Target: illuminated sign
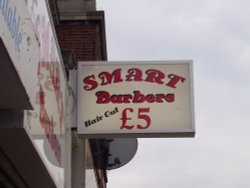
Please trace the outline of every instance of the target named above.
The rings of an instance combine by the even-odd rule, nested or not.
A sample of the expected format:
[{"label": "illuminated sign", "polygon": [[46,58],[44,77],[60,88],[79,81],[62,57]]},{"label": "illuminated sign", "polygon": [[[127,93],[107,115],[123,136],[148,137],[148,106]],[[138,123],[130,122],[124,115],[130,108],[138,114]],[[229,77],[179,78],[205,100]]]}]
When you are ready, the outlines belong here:
[{"label": "illuminated sign", "polygon": [[166,62],[136,62],[108,63],[99,62],[99,64],[91,62],[87,63],[80,63],[78,69],[78,133],[90,137],[103,137],[107,136],[120,137],[188,137],[194,136],[194,120],[192,78],[192,61],[168,61]]}]

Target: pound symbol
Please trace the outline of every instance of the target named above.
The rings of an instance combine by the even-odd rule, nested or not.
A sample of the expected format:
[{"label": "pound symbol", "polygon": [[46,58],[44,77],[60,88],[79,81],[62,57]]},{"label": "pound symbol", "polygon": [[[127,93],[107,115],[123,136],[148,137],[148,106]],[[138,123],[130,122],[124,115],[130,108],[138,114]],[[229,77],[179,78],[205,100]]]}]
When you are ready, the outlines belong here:
[{"label": "pound symbol", "polygon": [[131,108],[125,108],[122,113],[122,117],[120,118],[122,121],[122,127],[121,125],[120,129],[133,129],[134,125],[129,125],[125,124],[127,123],[127,120],[131,120],[131,118],[128,118],[127,115],[127,111],[132,112],[133,112],[133,109]]}]

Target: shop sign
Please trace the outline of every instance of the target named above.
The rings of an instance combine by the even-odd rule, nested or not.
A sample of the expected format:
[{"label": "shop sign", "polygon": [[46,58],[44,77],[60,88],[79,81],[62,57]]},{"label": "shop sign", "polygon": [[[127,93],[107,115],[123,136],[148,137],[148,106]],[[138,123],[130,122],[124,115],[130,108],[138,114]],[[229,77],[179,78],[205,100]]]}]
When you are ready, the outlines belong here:
[{"label": "shop sign", "polygon": [[[25,110],[24,126],[31,138],[35,140],[35,138],[44,139],[45,142],[57,164],[63,167],[64,161],[63,152],[64,154],[64,146],[65,114],[65,104],[67,92],[67,84],[62,64],[62,60],[55,35],[54,27],[52,24],[52,19],[49,10],[49,5],[47,0],[0,0],[0,36],[11,58],[18,75],[22,82],[29,96],[30,103],[32,104],[33,110]],[[57,170],[46,164],[58,188],[63,186],[63,174],[62,170]],[[34,142],[42,157],[44,157],[42,149],[38,142]]]},{"label": "shop sign", "polygon": [[78,69],[78,133],[88,137],[104,137],[108,136],[115,137],[190,137],[194,136],[194,121],[193,98],[192,61],[167,61],[165,62],[118,62],[80,63]]},{"label": "shop sign", "polygon": [[27,8],[26,2],[23,0],[0,0],[0,37],[3,41],[6,48],[12,60],[14,66],[23,84],[30,99],[30,103],[33,107],[35,99],[35,93],[34,88],[36,84],[34,79],[33,79],[36,75],[36,68],[38,64],[39,45],[31,18]]},{"label": "shop sign", "polygon": [[[34,79],[36,84],[33,90],[35,91],[34,110],[25,111],[25,119],[24,121],[25,127],[32,136],[32,138],[39,139],[43,139],[49,152],[49,154],[57,165],[64,168],[64,149],[66,109],[66,101],[68,93],[66,78],[63,67],[62,59],[56,38],[51,15],[49,11],[50,10],[49,5],[47,0],[27,0],[27,5],[36,33],[37,38],[39,41],[39,57],[38,62],[35,68],[35,76],[31,79]],[[64,170],[50,167],[49,169],[58,188],[59,187],[63,187],[63,171]],[[39,147],[43,154],[43,149]],[[51,167],[51,164],[46,166]]]}]

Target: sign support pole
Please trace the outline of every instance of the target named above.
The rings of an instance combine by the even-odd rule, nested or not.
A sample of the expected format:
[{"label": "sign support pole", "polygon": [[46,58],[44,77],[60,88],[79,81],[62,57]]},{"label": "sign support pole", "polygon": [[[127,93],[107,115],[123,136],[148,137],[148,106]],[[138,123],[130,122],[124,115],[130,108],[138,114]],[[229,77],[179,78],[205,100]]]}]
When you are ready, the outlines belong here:
[{"label": "sign support pole", "polygon": [[77,136],[73,136],[75,137],[75,141],[73,142],[72,153],[72,188],[85,188],[85,178],[86,160],[86,148],[85,139],[79,139],[79,141]]},{"label": "sign support pole", "polygon": [[66,145],[70,146],[70,150],[69,150],[67,155],[70,155],[70,161],[71,167],[70,165],[71,185],[69,185],[73,188],[85,188],[86,182],[85,183],[86,171],[85,173],[86,167],[86,139],[84,138],[78,138],[77,127],[77,70],[70,70],[69,75],[69,84],[70,88],[69,107],[69,126],[70,128],[68,138],[70,138],[70,144],[68,140],[68,143]]},{"label": "sign support pole", "polygon": [[65,129],[64,140],[64,147],[65,145],[64,155],[65,159],[64,157],[64,184],[65,188],[72,188],[72,182],[71,184],[72,178],[72,163],[71,165],[72,157],[72,133],[71,129],[67,128]]}]

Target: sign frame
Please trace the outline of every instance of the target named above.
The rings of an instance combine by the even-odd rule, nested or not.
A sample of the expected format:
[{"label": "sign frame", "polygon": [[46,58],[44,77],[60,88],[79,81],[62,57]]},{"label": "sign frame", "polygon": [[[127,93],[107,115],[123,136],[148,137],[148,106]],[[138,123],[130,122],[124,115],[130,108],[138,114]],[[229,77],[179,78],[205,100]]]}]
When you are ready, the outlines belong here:
[{"label": "sign frame", "polygon": [[[195,137],[195,129],[194,106],[194,98],[193,75],[193,64],[192,60],[171,60],[167,61],[115,61],[83,62],[78,62],[78,77],[77,81],[78,86],[77,97],[78,102],[77,113],[77,122],[78,134],[83,137],[88,138],[147,138],[169,138],[174,137],[172,138],[185,137]],[[188,107],[190,111],[189,114],[189,118],[190,122],[188,122],[188,128],[180,128],[160,129],[156,131],[149,131],[145,130],[141,131],[126,131],[122,132],[118,131],[104,131],[106,130],[96,131],[90,130],[86,131],[86,128],[81,129],[80,124],[81,119],[80,117],[82,112],[88,108],[88,107],[84,105],[81,108],[81,96],[80,92],[83,91],[83,86],[82,84],[83,80],[80,72],[82,68],[88,66],[98,67],[127,66],[125,67],[132,66],[145,66],[143,67],[150,66],[165,66],[174,65],[186,65],[188,68],[189,82],[188,80],[189,86],[189,92],[188,90],[189,95],[188,99],[190,104]]]}]

